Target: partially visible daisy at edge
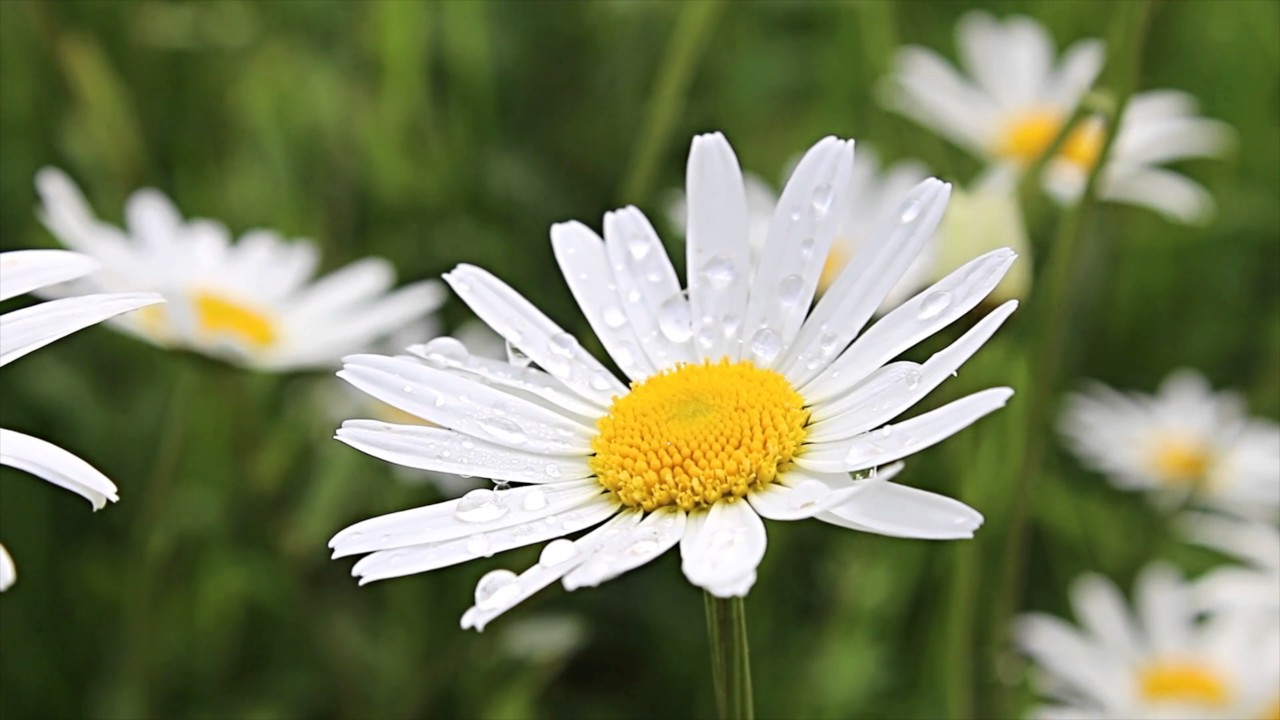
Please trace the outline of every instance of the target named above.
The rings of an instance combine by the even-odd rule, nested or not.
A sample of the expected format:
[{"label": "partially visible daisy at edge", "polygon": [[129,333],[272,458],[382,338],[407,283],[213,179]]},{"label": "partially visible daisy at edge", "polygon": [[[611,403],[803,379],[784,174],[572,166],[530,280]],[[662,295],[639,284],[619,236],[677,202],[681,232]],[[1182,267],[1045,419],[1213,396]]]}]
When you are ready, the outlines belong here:
[{"label": "partially visible daisy at edge", "polygon": [[[117,315],[163,302],[163,298],[153,293],[120,293],[76,296],[34,305],[0,315],[0,367],[56,340]],[[109,479],[82,459],[46,441],[12,430],[0,428],[0,464],[22,470],[86,498],[96,510],[119,499],[117,488]],[[58,250],[24,250],[0,253],[0,301],[4,301],[48,285],[67,281],[95,271],[100,266],[93,259],[81,254]],[[16,582],[16,567],[7,550],[0,544],[0,591],[6,590]]]},{"label": "partially visible daisy at edge", "polygon": [[[1098,76],[1104,61],[1104,45],[1097,39],[1079,40],[1057,58],[1054,43],[1047,30],[1033,19],[1019,15],[1000,20],[976,10],[961,17],[955,34],[964,75],[933,50],[913,45],[900,49],[885,87],[885,104],[935,131],[989,164],[991,171],[1021,173],[1043,155]],[[1149,208],[1176,222],[1201,222],[1212,214],[1213,202],[1205,189],[1193,181],[1160,165],[1184,159],[1221,156],[1230,147],[1234,133],[1224,123],[1199,117],[1193,97],[1170,89],[1134,94],[1118,122],[1118,134],[1099,182],[1100,198]],[[1062,203],[1078,201],[1087,179],[1100,158],[1105,139],[1102,119],[1088,115],[1068,133],[1057,155],[1047,162],[1042,179],[1047,193]]]},{"label": "partially visible daisy at edge", "polygon": [[1236,563],[1215,568],[1196,580],[1196,592],[1202,606],[1211,610],[1226,608],[1251,609],[1258,612],[1265,621],[1280,624],[1280,529],[1271,523],[1200,512],[1188,514],[1179,519],[1178,527],[1190,541],[1213,549],[1233,559]]},{"label": "partially visible daisy at edge", "polygon": [[1087,466],[1107,475],[1113,485],[1121,489],[1147,491],[1165,508],[1188,502],[1244,516],[1272,519],[1280,508],[1280,425],[1271,420],[1247,417],[1242,398],[1231,392],[1215,393],[1203,377],[1189,369],[1172,372],[1155,394],[1123,393],[1096,382],[1067,398],[1060,420],[1060,429],[1071,448]]},{"label": "partially visible daisy at edge", "polygon": [[[1008,402],[1012,389],[986,389],[894,425],[887,424],[943,382],[993,334],[1018,304],[1006,302],[922,364],[889,361],[970,311],[998,284],[1016,256],[1005,248],[975,259],[862,330],[928,241],[946,207],[950,186],[931,178],[918,185],[899,206],[897,224],[867,242],[813,308],[809,309],[832,241],[846,213],[853,172],[853,143],[828,136],[801,159],[783,192],[758,260],[752,261],[746,193],[737,158],[722,134],[696,136],[688,161],[687,298],[660,240],[645,216],[633,206],[605,214],[603,239],[581,222],[556,224],[551,231],[553,249],[567,283],[598,339],[631,383],[627,385],[512,288],[479,267],[461,265],[445,279],[478,316],[536,364],[526,367],[477,357],[451,337],[414,349],[419,357],[349,356],[339,376],[373,396],[441,427],[422,427],[352,419],[339,428],[336,438],[371,455],[407,466],[493,478],[499,487],[475,490],[460,499],[374,518],[348,527],[331,540],[334,558],[367,553],[352,569],[362,583],[423,572],[547,540],[539,561],[521,575],[498,569],[483,576],[461,625],[478,629],[556,579],[568,589],[595,585],[642,565],[678,544],[687,580],[718,598],[744,596],[752,586],[767,543],[763,521],[814,518],[847,528],[900,537],[943,539],[971,538],[983,516],[959,501],[892,482],[904,457],[943,440]],[[564,536],[599,525],[575,541]]]},{"label": "partially visible daisy at edge", "polygon": [[[855,155],[849,191],[850,197],[819,277],[817,291],[819,295],[828,289],[860,247],[871,241],[883,229],[892,226],[899,206],[913,188],[929,176],[927,169],[918,161],[904,160],[883,168],[873,150],[864,143]],[[778,204],[778,195],[768,182],[749,172],[744,174],[752,261],[758,259],[765,245],[769,226]],[[883,302],[884,310],[891,309],[934,279],[934,242],[929,242]],[[674,226],[685,227],[687,215],[687,202],[682,192],[669,203],[666,213]]]},{"label": "partially visible daisy at edge", "polygon": [[304,240],[287,241],[271,230],[248,230],[234,243],[226,226],[209,219],[184,219],[170,200],[156,189],[136,191],[125,204],[125,230],[98,220],[73,182],[60,170],[44,168],[35,179],[42,202],[41,220],[64,245],[98,259],[104,270],[78,282],[46,289],[44,296],[57,296],[88,291],[148,290],[162,293],[168,304],[116,320],[113,325],[161,347],[188,349],[248,367],[272,372],[333,367],[343,354],[369,349],[375,341],[431,313],[443,303],[444,291],[437,281],[418,282],[390,292],[396,272],[383,258],[369,257],[313,280],[320,255],[315,243]]},{"label": "partially visible daisy at edge", "polygon": [[1173,567],[1158,563],[1143,569],[1135,584],[1134,613],[1116,586],[1102,576],[1086,575],[1075,582],[1070,596],[1079,627],[1048,614],[1032,613],[1019,617],[1016,632],[1019,644],[1040,669],[1040,689],[1053,703],[1035,708],[1029,716],[1045,720],[1273,720],[1280,717],[1280,625],[1258,626],[1252,613],[1219,612],[1201,619],[1194,588]]}]

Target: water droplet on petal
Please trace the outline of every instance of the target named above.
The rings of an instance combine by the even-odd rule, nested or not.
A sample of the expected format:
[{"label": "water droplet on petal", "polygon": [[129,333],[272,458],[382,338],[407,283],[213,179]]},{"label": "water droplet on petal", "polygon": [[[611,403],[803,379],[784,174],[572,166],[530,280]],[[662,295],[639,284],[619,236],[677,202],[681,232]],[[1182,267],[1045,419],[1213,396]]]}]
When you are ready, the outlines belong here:
[{"label": "water droplet on petal", "polygon": [[483,533],[479,533],[468,538],[465,547],[467,552],[475,556],[487,556],[490,552],[491,544],[487,536]]},{"label": "water droplet on petal", "polygon": [[570,334],[561,332],[551,336],[548,342],[548,348],[551,353],[563,357],[570,357],[578,347],[578,341]]},{"label": "water droplet on petal", "polygon": [[488,417],[480,420],[478,424],[482,430],[500,442],[510,445],[521,445],[527,440],[524,430],[515,421],[501,417]]},{"label": "water droplet on petal", "polygon": [[798,221],[802,215],[802,210],[799,204],[795,204],[797,205],[792,205],[789,211],[789,218],[793,221]]},{"label": "water droplet on petal", "polygon": [[680,293],[672,296],[662,303],[657,312],[660,331],[672,342],[681,343],[687,341],[692,335],[692,320],[689,305],[684,295]]},{"label": "water droplet on petal", "polygon": [[825,215],[829,210],[834,198],[834,188],[829,184],[819,184],[814,190],[812,197],[812,204],[816,213],[820,215]]},{"label": "water droplet on petal", "polygon": [[749,345],[750,351],[757,364],[766,365],[772,362],[777,356],[781,350],[783,341],[779,333],[767,327],[762,327],[752,335]]},{"label": "water droplet on petal", "polygon": [[649,253],[651,249],[651,244],[646,236],[643,233],[637,232],[628,236],[627,241],[627,248],[632,257],[638,261],[644,259]]},{"label": "water droplet on petal", "polygon": [[880,433],[881,437],[888,437],[892,435],[893,429],[891,425],[886,425],[881,428]]},{"label": "water droplet on petal", "polygon": [[606,326],[613,329],[618,329],[627,323],[627,317],[624,311],[619,307],[615,305],[608,305],[602,311],[602,319]]},{"label": "water droplet on petal", "polygon": [[921,320],[927,320],[936,317],[948,308],[951,304],[952,298],[951,293],[944,291],[934,291],[927,294],[921,301],[918,317]]},{"label": "water droplet on petal", "polygon": [[438,337],[426,343],[421,350],[421,355],[427,360],[444,365],[450,365],[464,363],[468,357],[468,351],[463,343],[453,337]]},{"label": "water droplet on petal", "polygon": [[800,301],[804,286],[804,278],[797,274],[791,274],[782,278],[777,287],[777,301],[785,305],[790,306],[796,305]]},{"label": "water droplet on petal", "polygon": [[547,477],[555,478],[559,478],[562,476],[562,472],[559,466],[553,463],[549,463],[544,467],[544,472]]},{"label": "water droplet on petal", "polygon": [[919,387],[922,379],[922,375],[920,371],[915,368],[908,370],[905,379],[906,386],[910,390],[914,390]]},{"label": "water droplet on petal", "polygon": [[548,503],[545,491],[540,488],[535,487],[526,492],[522,505],[523,509],[530,512],[535,512],[546,507]]},{"label": "water droplet on petal", "polygon": [[455,517],[463,522],[474,523],[485,523],[501,518],[508,512],[508,508],[501,500],[498,494],[491,490],[483,488],[478,488],[469,492],[460,499],[454,510]]},{"label": "water droplet on petal", "polygon": [[658,543],[649,539],[641,539],[633,543],[627,548],[626,552],[632,556],[639,557],[650,555],[657,551],[659,547]]},{"label": "water droplet on petal", "polygon": [[518,576],[510,570],[496,569],[485,574],[477,584],[475,591],[475,605],[481,610],[493,610],[501,608],[507,605],[519,595],[520,591]]},{"label": "water droplet on petal", "polygon": [[578,550],[574,542],[563,538],[551,541],[544,547],[540,555],[539,564],[547,568],[555,567],[569,561],[578,555]]},{"label": "water droplet on petal", "polygon": [[811,507],[816,504],[831,492],[827,485],[818,480],[808,479],[796,485],[792,496],[795,509],[801,509]]},{"label": "water droplet on petal", "polygon": [[508,340],[505,343],[506,352],[508,360],[511,364],[521,368],[531,365],[531,359],[522,351]]},{"label": "water droplet on petal", "polygon": [[815,250],[816,242],[814,238],[810,237],[806,237],[800,242],[799,247],[802,257],[802,258],[807,259],[811,258]]},{"label": "water droplet on petal", "polygon": [[923,208],[923,203],[919,200],[915,200],[903,210],[900,217],[902,223],[909,223],[916,219],[919,215]]},{"label": "water droplet on petal", "polygon": [[700,271],[711,287],[717,290],[723,290],[733,283],[736,275],[733,261],[729,257],[722,255],[717,255],[704,262]]}]

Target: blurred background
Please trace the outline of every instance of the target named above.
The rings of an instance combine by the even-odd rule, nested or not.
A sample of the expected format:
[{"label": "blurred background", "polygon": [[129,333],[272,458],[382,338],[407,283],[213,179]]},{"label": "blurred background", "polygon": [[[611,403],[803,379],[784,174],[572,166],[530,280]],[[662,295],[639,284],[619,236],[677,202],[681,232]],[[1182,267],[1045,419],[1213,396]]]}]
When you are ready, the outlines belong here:
[{"label": "blurred background", "polygon": [[[919,158],[944,179],[968,182],[978,162],[877,102],[877,87],[899,43],[926,44],[954,58],[954,21],[972,7],[1029,14],[1047,25],[1061,47],[1081,37],[1106,37],[1114,4],[1064,1],[677,4],[665,2],[4,2],[0,3],[0,250],[57,245],[36,219],[33,174],[47,164],[68,170],[104,219],[118,223],[125,197],[140,185],[164,189],[187,214],[220,218],[236,231],[265,226],[320,242],[326,270],[372,253],[392,259],[404,281],[436,276],[463,261],[493,270],[580,338],[590,334],[557,272],[546,235],[551,222],[577,218],[597,228],[606,209],[635,203],[659,223],[670,194],[682,186],[688,142],[696,132],[724,130],[746,168],[779,183],[788,160],[828,133],[872,143],[884,159]],[[120,486],[121,502],[91,516],[80,499],[9,468],[0,469],[0,529],[19,566],[20,582],[0,599],[0,717],[190,718],[687,717],[713,714],[700,593],[683,579],[675,553],[593,591],[545,590],[479,635],[457,628],[477,579],[489,569],[533,564],[537,547],[360,589],[348,575],[350,560],[329,561],[326,540],[349,522],[438,500],[442,492],[329,439],[348,411],[334,408],[340,382],[328,374],[272,376],[237,369],[195,355],[162,351],[102,327],[79,333],[3,370],[0,424],[49,439],[91,461]],[[1014,452],[1026,411],[1016,399],[1008,409],[910,462],[902,481],[964,499],[987,515],[987,525],[968,543],[930,543],[851,533],[818,522],[769,524],[770,547],[747,605],[759,717],[993,717],[1030,700],[1025,664],[1005,643],[1009,612],[1032,607],[1066,615],[1066,587],[1082,570],[1102,571],[1126,588],[1139,566],[1161,555],[1196,573],[1218,560],[1177,541],[1144,498],[1119,492],[1051,445],[1030,506],[1030,533],[1012,532]],[[1076,282],[1058,390],[1091,378],[1149,393],[1170,370],[1187,365],[1246,395],[1253,414],[1280,415],[1280,3],[1156,2],[1142,55],[1139,88],[1179,88],[1199,98],[1203,114],[1234,126],[1238,147],[1226,160],[1185,162],[1176,168],[1207,185],[1219,209],[1207,226],[1174,226],[1147,210],[1101,206]],[[1034,315],[1020,312],[966,370],[926,401],[927,407],[996,383],[1025,387],[1037,374],[1022,347]],[[1038,276],[1061,212],[1044,202],[1027,209]],[[470,313],[451,299],[441,321],[455,329]],[[1006,581],[1010,556],[1026,558],[1026,580]],[[679,269],[684,261],[678,232],[663,232]],[[964,328],[953,328],[918,351],[927,354]]]}]

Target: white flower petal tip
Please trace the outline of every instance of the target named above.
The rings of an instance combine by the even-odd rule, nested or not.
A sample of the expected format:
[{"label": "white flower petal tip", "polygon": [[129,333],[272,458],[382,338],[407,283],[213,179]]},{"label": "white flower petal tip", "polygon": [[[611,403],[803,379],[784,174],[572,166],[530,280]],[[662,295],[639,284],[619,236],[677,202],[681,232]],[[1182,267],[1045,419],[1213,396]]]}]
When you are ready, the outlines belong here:
[{"label": "white flower petal tip", "polygon": [[54,484],[76,493],[89,500],[94,510],[99,510],[109,502],[118,502],[118,489],[107,477],[83,460],[65,450],[43,440],[14,431],[0,428],[0,464],[22,470]]},{"label": "white flower petal tip", "polygon": [[116,316],[151,305],[165,302],[164,298],[154,293],[114,293],[71,297],[50,301],[0,315],[0,366],[5,365],[31,352],[77,331]]},{"label": "white flower petal tip", "polygon": [[843,527],[895,537],[935,540],[971,539],[984,520],[980,512],[953,498],[886,481],[866,480],[867,488],[842,505],[817,516],[821,520]]},{"label": "white flower petal tip", "polygon": [[16,583],[17,578],[16,567],[6,548],[0,543],[0,592],[6,591]]},{"label": "white flower petal tip", "polygon": [[743,596],[754,581],[744,582],[748,576],[753,576],[764,555],[767,542],[764,525],[760,517],[747,501],[740,500],[731,502],[718,502],[706,511],[692,513],[684,536],[681,540],[682,570],[691,583],[719,597]]},{"label": "white flower petal tip", "polygon": [[0,253],[0,302],[42,287],[72,280],[90,273],[100,268],[101,263],[89,256],[79,253],[61,250],[22,250]]}]

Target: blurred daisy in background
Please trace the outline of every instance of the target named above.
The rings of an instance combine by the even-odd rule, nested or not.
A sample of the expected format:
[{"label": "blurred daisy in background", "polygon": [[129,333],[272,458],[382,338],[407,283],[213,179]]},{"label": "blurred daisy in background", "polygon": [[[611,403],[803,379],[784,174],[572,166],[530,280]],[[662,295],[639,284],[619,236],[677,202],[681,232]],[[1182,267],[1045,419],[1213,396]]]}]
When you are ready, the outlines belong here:
[{"label": "blurred daisy in background", "polygon": [[1168,565],[1154,564],[1143,570],[1136,582],[1133,614],[1116,586],[1101,576],[1089,575],[1077,580],[1072,590],[1072,604],[1079,628],[1053,616],[1036,613],[1021,616],[1017,628],[1018,643],[1042,670],[1042,691],[1055,703],[1037,708],[1031,716],[1048,720],[1156,720],[1271,720],[1280,714],[1280,626],[1258,626],[1252,613],[1219,612],[1201,620],[1193,586]]},{"label": "blurred daisy in background", "polygon": [[67,246],[100,260],[104,270],[79,282],[47,290],[49,296],[88,291],[149,290],[161,293],[169,303],[119,320],[117,326],[159,346],[189,349],[260,370],[283,371],[332,367],[346,353],[368,349],[374,341],[428,315],[443,303],[443,288],[435,281],[419,282],[388,293],[396,276],[390,263],[380,258],[366,258],[313,281],[319,255],[315,244],[302,240],[286,241],[273,231],[251,230],[233,244],[227,227],[208,219],[184,220],[167,196],[146,188],[131,195],[125,207],[126,231],[98,220],[73,182],[62,172],[48,167],[37,174],[36,185],[43,203],[41,218],[50,231]]},{"label": "blurred daisy in background", "polygon": [[1099,383],[1068,397],[1060,421],[1060,430],[1071,447],[1086,465],[1109,476],[1111,483],[1122,489],[1150,491],[1163,505],[1172,506],[1187,501],[1247,516],[1273,517],[1280,505],[1280,426],[1270,420],[1247,417],[1241,397],[1231,392],[1214,393],[1204,377],[1186,368],[1169,375],[1155,395],[1121,393]]},{"label": "blurred daisy in background", "polygon": [[1013,249],[1020,258],[987,298],[987,303],[999,303],[1012,299],[1024,299],[1030,290],[1032,278],[1031,247],[1023,217],[1014,188],[994,177],[969,189],[953,189],[952,196],[935,237],[931,262],[922,269],[925,279],[931,282],[939,279],[946,268],[954,267],[971,257],[1002,247]]},{"label": "blurred daisy in background", "polygon": [[1178,523],[1189,540],[1213,549],[1240,563],[1216,568],[1196,581],[1197,594],[1203,606],[1209,609],[1236,608],[1260,611],[1260,617],[1275,623],[1280,623],[1280,529],[1269,523],[1202,513],[1190,513]]},{"label": "blurred daisy in background", "polygon": [[[163,298],[153,293],[123,293],[76,296],[42,303],[0,315],[0,367],[67,335],[117,315],[163,302]],[[76,456],[50,443],[16,431],[0,428],[0,464],[20,469],[80,495],[91,501],[94,511],[118,499],[116,486],[100,472]],[[99,263],[85,255],[59,250],[26,250],[0,253],[0,302],[45,286],[78,278],[96,270]],[[16,580],[16,567],[6,549],[0,544],[0,591],[8,589]]]},{"label": "blurred daisy in background", "polygon": [[[867,247],[882,229],[892,226],[900,205],[914,187],[928,177],[928,170],[917,161],[901,161],[882,169],[877,155],[865,143],[858,145],[842,220],[832,242],[818,282],[818,294],[824,293],[861,247]],[[748,229],[753,261],[757,260],[765,245],[767,234],[778,204],[778,196],[770,185],[751,173],[744,173],[748,216]],[[934,279],[934,242],[929,242],[884,301],[883,309],[888,311]],[[675,227],[684,227],[687,221],[687,202],[681,193],[668,207],[668,216]]]},{"label": "blurred daisy in background", "polygon": [[[521,575],[498,569],[483,576],[462,625],[477,629],[557,579],[568,589],[595,585],[644,564],[679,544],[685,578],[719,598],[746,595],[767,546],[763,519],[796,520],[813,517],[843,527],[900,537],[951,539],[972,537],[983,516],[956,500],[891,482],[906,456],[943,440],[1006,403],[1011,389],[986,389],[892,426],[888,424],[944,381],[991,336],[1017,305],[1005,303],[923,364],[890,360],[967,313],[990,293],[1016,258],[1012,250],[996,250],[970,262],[861,331],[929,241],[946,207],[950,186],[933,179],[919,184],[898,207],[895,224],[870,240],[810,310],[830,246],[846,216],[853,176],[853,143],[826,137],[806,153],[785,186],[758,260],[752,260],[746,190],[736,157],[722,134],[695,137],[688,164],[687,295],[652,225],[632,206],[604,216],[604,239],[576,221],[552,226],[552,245],[565,279],[597,338],[631,383],[624,384],[568,334],[505,283],[478,267],[461,265],[445,278],[471,309],[533,364],[479,358],[454,338],[441,338],[417,350],[421,360],[373,355],[349,356],[339,376],[371,395],[441,427],[351,420],[338,430],[338,439],[379,458],[413,467],[492,478],[499,487],[475,490],[456,500],[367,520],[339,532],[330,543],[336,557],[368,553],[352,570],[364,582],[428,571],[549,539],[538,563]],[[598,525],[576,541],[562,537]]]},{"label": "blurred daisy in background", "polygon": [[[989,172],[1018,174],[1034,164],[1048,149],[1100,73],[1104,60],[1104,45],[1096,39],[1079,40],[1056,59],[1054,42],[1045,28],[1030,17],[1016,16],[1001,20],[979,11],[964,14],[957,26],[957,43],[965,77],[934,51],[913,45],[900,49],[886,87],[885,104],[937,132],[989,164]],[[1157,91],[1134,95],[1123,114],[1109,161],[1100,178],[1100,198],[1148,207],[1178,222],[1201,221],[1212,212],[1212,203],[1203,187],[1181,175],[1156,166],[1185,158],[1220,156],[1229,147],[1232,133],[1224,123],[1197,117],[1194,100],[1181,92]],[[1069,131],[1056,155],[1045,164],[1043,179],[1048,194],[1062,202],[1074,202],[1081,196],[1088,177],[1100,159],[1105,140],[1102,118],[1089,116]]]}]

